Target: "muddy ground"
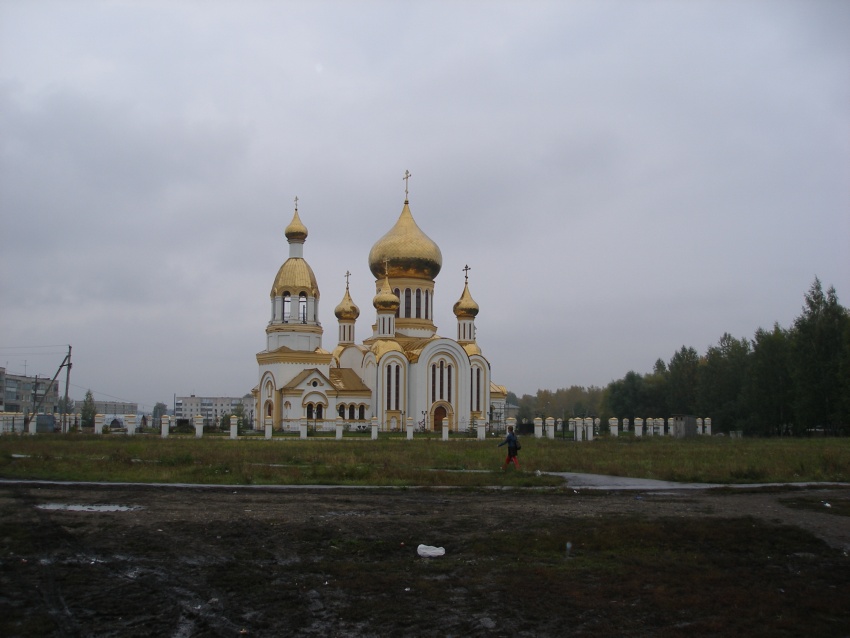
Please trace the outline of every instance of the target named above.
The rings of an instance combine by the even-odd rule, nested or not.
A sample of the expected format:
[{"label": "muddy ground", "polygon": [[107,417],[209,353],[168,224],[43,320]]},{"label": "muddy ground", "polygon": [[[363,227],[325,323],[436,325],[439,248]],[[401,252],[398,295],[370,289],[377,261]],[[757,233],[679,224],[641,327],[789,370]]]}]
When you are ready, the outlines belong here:
[{"label": "muddy ground", "polygon": [[[91,487],[0,484],[0,636],[649,636],[850,636],[850,488],[639,492],[483,490],[167,488],[140,486]],[[117,505],[132,508],[121,511],[79,511],[38,507]],[[418,544],[444,547],[444,557],[424,559],[417,555]]]}]

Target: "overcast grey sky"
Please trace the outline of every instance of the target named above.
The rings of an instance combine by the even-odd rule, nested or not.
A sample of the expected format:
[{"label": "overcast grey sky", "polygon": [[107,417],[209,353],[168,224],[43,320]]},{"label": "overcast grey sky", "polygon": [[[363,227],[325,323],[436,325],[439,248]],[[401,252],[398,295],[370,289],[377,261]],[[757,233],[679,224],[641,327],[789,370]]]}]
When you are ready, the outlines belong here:
[{"label": "overcast grey sky", "polygon": [[456,334],[452,306],[463,290],[463,264],[470,264],[470,291],[480,306],[477,337],[497,381],[518,394],[573,385],[604,385],[631,370],[645,372],[686,344],[702,352],[725,332],[750,338],[758,327],[790,326],[815,275],[836,288],[845,306],[850,296],[850,3],[844,1],[398,2],[151,2],[0,1],[0,365],[15,373],[53,375],[65,352],[55,344],[73,345],[72,397],[124,398],[148,409],[175,394],[242,395],[257,383],[256,353],[264,348],[271,284],[289,249],[282,231],[291,219],[295,195],[309,236],[303,252],[319,280],[325,349],[334,349],[337,331],[333,309],[343,296],[346,270],[352,271],[351,294],[361,310],[356,338],[368,337],[374,317],[368,250],[396,221],[404,200],[403,172],[410,169],[410,207],[421,229],[441,247],[444,264],[436,283],[436,322],[445,337]]}]

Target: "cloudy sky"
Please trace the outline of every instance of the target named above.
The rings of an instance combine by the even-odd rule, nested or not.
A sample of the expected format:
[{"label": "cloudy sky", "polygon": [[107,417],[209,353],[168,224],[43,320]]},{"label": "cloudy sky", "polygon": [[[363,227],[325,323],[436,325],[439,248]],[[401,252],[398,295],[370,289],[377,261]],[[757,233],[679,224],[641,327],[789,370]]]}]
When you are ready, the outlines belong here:
[{"label": "cloudy sky", "polygon": [[520,394],[574,385],[604,385],[631,370],[645,372],[686,344],[702,352],[725,332],[751,338],[756,328],[791,324],[815,275],[836,289],[844,306],[850,295],[850,2],[835,1],[379,2],[168,1],[60,2],[3,0],[0,7],[0,360],[10,373],[53,375],[69,343],[73,345],[72,395],[137,401],[144,410],[177,394],[242,395],[257,383],[256,353],[263,349],[272,280],[289,252],[283,232],[292,216],[294,196],[309,234],[304,253],[319,280],[325,349],[336,346],[335,306],[343,296],[346,270],[351,270],[351,294],[361,309],[357,338],[367,337],[374,317],[368,249],[394,224],[403,206],[405,170],[410,170],[410,205],[419,226],[443,251],[443,268],[435,283],[439,334],[454,336],[456,321],[450,309],[463,290],[463,265],[470,264],[470,292],[481,307],[477,336],[497,382]]}]

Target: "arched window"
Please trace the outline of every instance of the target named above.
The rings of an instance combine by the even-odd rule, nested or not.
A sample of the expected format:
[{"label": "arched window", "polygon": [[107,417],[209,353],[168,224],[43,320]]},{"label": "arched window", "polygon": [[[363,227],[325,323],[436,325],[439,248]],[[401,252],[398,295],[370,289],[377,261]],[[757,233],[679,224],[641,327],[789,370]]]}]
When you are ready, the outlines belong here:
[{"label": "arched window", "polygon": [[421,289],[416,289],[415,310],[415,315],[416,319],[421,318],[422,302],[422,293]]},{"label": "arched window", "polygon": [[289,292],[285,291],[283,294],[283,322],[287,324],[290,320],[291,312],[291,297]]},{"label": "arched window", "polygon": [[395,385],[394,389],[395,399],[395,409],[398,410],[400,403],[400,365],[396,364],[395,367]]},{"label": "arched window", "polygon": [[338,407],[338,416],[341,418],[345,418],[345,405],[341,404]]},{"label": "arched window", "polygon": [[411,311],[411,289],[405,289],[405,297],[404,302],[405,306],[404,317],[409,318],[412,316]]},{"label": "arched window", "polygon": [[355,418],[355,406],[352,404],[349,408],[349,419],[354,420]]},{"label": "arched window", "polygon": [[429,309],[429,305],[430,293],[426,289],[425,294],[425,317],[426,319],[430,319]]},{"label": "arched window", "polygon": [[444,377],[445,365],[443,361],[440,361],[439,385],[439,399],[443,400],[444,396]]},{"label": "arched window", "polygon": [[301,292],[299,296],[299,319],[300,323],[307,323],[307,298],[305,292]]},{"label": "arched window", "polygon": [[476,401],[475,410],[480,412],[481,408],[480,406],[481,396],[481,368],[476,368],[476,382],[475,397]]},{"label": "arched window", "polygon": [[[397,287],[395,290],[394,288],[394,293],[399,299],[400,301],[401,297],[400,291]],[[396,312],[395,316],[397,317],[395,318],[399,318],[400,316],[401,307],[399,307]]]},{"label": "arched window", "polygon": [[432,364],[431,373],[431,392],[432,402],[436,397],[436,364]]},{"label": "arched window", "polygon": [[448,364],[447,369],[447,398],[450,402],[452,399],[452,366]]},{"label": "arched window", "polygon": [[387,366],[386,371],[387,375],[386,380],[386,385],[385,389],[386,395],[386,409],[389,410],[391,409],[391,402],[392,394],[391,396],[392,373],[391,366]]},{"label": "arched window", "polygon": [[317,404],[317,414],[316,418],[318,419],[322,419],[323,417],[323,405],[321,404]]},{"label": "arched window", "polygon": [[365,418],[365,406],[360,404],[359,409],[359,417],[358,415],[359,420],[364,420]]},{"label": "arched window", "polygon": [[312,403],[307,404],[307,419],[313,419],[313,413],[314,407]]}]

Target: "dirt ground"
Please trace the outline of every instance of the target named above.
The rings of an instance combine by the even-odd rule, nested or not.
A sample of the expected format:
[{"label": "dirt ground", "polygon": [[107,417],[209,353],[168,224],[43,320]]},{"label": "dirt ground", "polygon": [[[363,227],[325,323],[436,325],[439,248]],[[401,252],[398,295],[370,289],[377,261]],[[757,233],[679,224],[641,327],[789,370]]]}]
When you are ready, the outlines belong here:
[{"label": "dirt ground", "polygon": [[[282,489],[40,485],[0,484],[0,635],[7,636],[564,636],[850,636],[850,488],[620,492],[560,490]],[[446,555],[428,559],[417,556],[418,544],[443,547]],[[78,506],[123,506],[119,511],[88,511]]]}]

